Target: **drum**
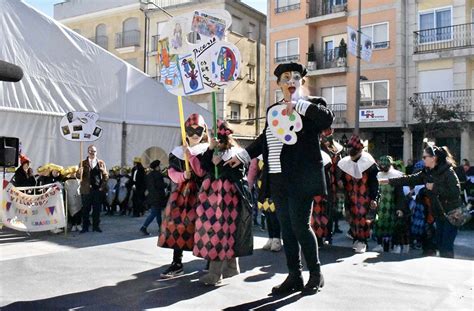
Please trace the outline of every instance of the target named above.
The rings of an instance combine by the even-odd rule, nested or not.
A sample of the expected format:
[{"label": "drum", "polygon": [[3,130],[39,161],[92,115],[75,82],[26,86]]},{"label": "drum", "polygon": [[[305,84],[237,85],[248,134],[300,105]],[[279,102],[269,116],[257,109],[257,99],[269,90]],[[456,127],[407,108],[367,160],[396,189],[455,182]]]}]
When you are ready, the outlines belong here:
[{"label": "drum", "polygon": [[107,202],[109,205],[110,206],[112,205],[116,197],[116,190],[117,180],[114,178],[110,178],[107,182]]},{"label": "drum", "polygon": [[72,217],[76,214],[81,211],[82,206],[81,197],[79,191],[79,180],[77,179],[70,179],[65,181],[64,186],[66,191],[67,199],[67,204],[68,212]]}]

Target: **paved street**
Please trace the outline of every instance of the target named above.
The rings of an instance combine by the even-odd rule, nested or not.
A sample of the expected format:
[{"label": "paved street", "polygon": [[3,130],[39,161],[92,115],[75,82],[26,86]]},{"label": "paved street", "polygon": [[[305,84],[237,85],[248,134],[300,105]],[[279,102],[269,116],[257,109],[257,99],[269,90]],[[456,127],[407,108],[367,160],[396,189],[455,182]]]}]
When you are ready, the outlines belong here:
[{"label": "paved street", "polygon": [[[171,261],[173,251],[156,247],[156,237],[142,237],[138,230],[144,218],[116,217],[102,216],[104,233],[70,234],[35,233],[31,237],[4,228],[0,236],[1,268],[2,281],[0,306],[2,310],[133,310],[166,308],[166,310],[244,310],[249,309],[270,310],[279,308],[289,310],[306,310],[315,308],[319,310],[376,309],[399,310],[403,308],[422,310],[434,309],[453,310],[473,310],[473,270],[474,248],[471,243],[474,232],[461,232],[457,240],[456,251],[461,259],[419,258],[416,251],[407,256],[369,252],[355,256],[350,247],[350,241],[341,234],[337,235],[335,246],[323,248],[320,255],[326,280],[326,287],[315,296],[302,297],[298,294],[276,298],[266,296],[271,288],[285,278],[284,254],[267,252],[261,249],[266,240],[265,233],[256,228],[255,251],[253,256],[241,259],[241,275],[223,281],[219,287],[206,287],[197,282],[206,263],[188,253],[184,256],[186,275],[174,280],[160,280],[159,275],[165,265]],[[150,231],[157,234],[157,227],[155,223],[150,226]]]}]

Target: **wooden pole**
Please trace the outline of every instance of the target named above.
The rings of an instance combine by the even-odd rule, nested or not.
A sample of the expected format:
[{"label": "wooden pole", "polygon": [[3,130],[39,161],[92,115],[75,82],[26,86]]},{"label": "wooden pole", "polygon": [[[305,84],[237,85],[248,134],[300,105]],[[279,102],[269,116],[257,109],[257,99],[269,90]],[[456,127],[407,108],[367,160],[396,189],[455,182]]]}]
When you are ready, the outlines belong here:
[{"label": "wooden pole", "polygon": [[[187,146],[186,138],[185,125],[184,114],[182,100],[182,96],[178,96],[178,103],[179,115],[181,131],[181,135],[184,147],[185,146]],[[190,171],[189,160],[186,153],[184,153],[186,171]]]}]

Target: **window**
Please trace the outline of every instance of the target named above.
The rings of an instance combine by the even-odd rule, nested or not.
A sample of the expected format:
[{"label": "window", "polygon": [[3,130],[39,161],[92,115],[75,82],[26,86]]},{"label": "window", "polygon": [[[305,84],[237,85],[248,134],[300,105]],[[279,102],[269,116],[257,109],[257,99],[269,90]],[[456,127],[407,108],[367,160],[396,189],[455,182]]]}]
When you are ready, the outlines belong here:
[{"label": "window", "polygon": [[365,82],[361,83],[360,88],[361,95],[360,104],[361,107],[380,106],[388,106],[389,102],[389,81],[374,81],[372,82]]},{"label": "window", "polygon": [[336,111],[343,111],[347,110],[347,87],[345,86],[338,86],[336,87],[326,87],[321,89],[322,96],[326,99],[328,104],[331,108],[331,110]]},{"label": "window", "polygon": [[280,101],[283,100],[284,97],[282,91],[279,89],[275,91],[275,101],[274,101],[275,103]]},{"label": "window", "polygon": [[157,22],[157,35],[159,36],[163,33],[164,27],[166,23],[167,22]]},{"label": "window", "polygon": [[124,59],[126,62],[133,66],[138,68],[138,60],[135,58],[131,58],[129,59]]},{"label": "window", "polygon": [[229,30],[235,33],[241,34],[243,33],[242,28],[242,19],[239,17],[232,15],[232,23]]},{"label": "window", "polygon": [[257,39],[256,27],[255,24],[251,23],[249,23],[249,27],[248,36],[250,39],[255,40]]},{"label": "window", "polygon": [[248,119],[247,124],[252,124],[256,121],[255,120],[251,120],[255,118],[255,106],[251,105],[247,105],[248,115]]},{"label": "window", "polygon": [[108,47],[108,41],[107,32],[107,28],[105,24],[100,24],[96,27],[95,36],[95,43],[102,47],[102,48],[107,49]]},{"label": "window", "polygon": [[453,69],[439,69],[437,70],[420,71],[418,74],[418,91],[422,92],[449,91],[454,89],[453,73]]},{"label": "window", "polygon": [[275,13],[280,13],[288,11],[295,10],[300,8],[300,0],[276,0],[276,4]]},{"label": "window", "polygon": [[280,62],[295,61],[299,60],[299,38],[292,38],[294,39],[290,39],[281,41],[277,41],[275,44],[275,62],[278,63]]},{"label": "window", "polygon": [[372,38],[373,45],[373,49],[382,49],[387,48],[389,47],[388,32],[388,23],[380,23],[382,24],[377,24],[365,26],[361,28],[362,33]]},{"label": "window", "polygon": [[230,108],[230,120],[236,120],[240,119],[240,113],[241,105],[238,103],[232,102],[229,104]]},{"label": "window", "polygon": [[452,12],[451,7],[447,8],[441,8],[427,11],[419,12],[419,25],[421,38],[420,39],[420,43],[424,43],[436,41],[451,40],[452,38],[452,30],[450,26],[452,26]]},{"label": "window", "polygon": [[248,65],[248,78],[247,82],[249,82],[250,83],[255,82],[255,66],[253,65]]}]

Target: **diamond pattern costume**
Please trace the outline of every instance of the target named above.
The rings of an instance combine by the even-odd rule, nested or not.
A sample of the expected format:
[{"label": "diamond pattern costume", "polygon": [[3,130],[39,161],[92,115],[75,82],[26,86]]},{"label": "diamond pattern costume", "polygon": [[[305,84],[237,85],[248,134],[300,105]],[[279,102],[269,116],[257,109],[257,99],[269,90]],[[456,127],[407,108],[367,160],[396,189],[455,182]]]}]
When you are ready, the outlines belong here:
[{"label": "diamond pattern costume", "polygon": [[[311,215],[311,226],[317,238],[320,239],[329,236],[329,208],[328,195],[318,195],[313,197],[313,205]],[[321,155],[322,155],[325,174],[326,181],[326,185],[330,188],[330,177],[331,159],[329,155],[325,152],[321,150]],[[329,194],[330,189],[328,189]]]}]

